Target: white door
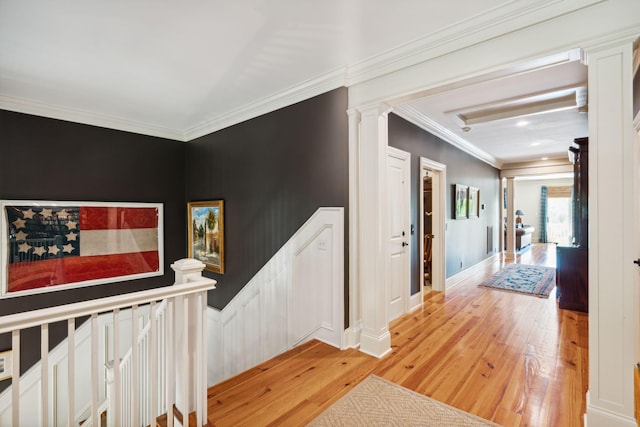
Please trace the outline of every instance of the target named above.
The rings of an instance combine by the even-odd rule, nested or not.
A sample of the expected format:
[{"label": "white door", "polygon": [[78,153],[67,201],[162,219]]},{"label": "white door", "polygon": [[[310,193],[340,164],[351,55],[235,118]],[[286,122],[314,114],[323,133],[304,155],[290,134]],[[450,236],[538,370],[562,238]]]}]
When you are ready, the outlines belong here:
[{"label": "white door", "polygon": [[410,293],[410,225],[410,154],[392,147],[387,148],[387,179],[389,222],[389,237],[388,250],[390,261],[388,272],[387,284],[389,303],[389,321],[393,320],[406,312]]}]

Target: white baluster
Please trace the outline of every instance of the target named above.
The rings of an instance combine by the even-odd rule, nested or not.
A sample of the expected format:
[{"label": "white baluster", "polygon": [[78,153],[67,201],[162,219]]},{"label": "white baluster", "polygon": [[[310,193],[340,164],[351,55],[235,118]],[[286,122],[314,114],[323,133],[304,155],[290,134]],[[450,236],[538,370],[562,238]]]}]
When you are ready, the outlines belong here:
[{"label": "white baluster", "polygon": [[149,393],[148,393],[150,405],[150,415],[148,420],[150,424],[155,424],[158,415],[158,407],[157,403],[158,393],[158,380],[157,376],[158,372],[158,341],[157,337],[158,329],[158,322],[157,305],[155,301],[151,302],[150,345],[150,363],[148,371],[149,375]]},{"label": "white baluster", "polygon": [[67,407],[68,413],[68,424],[71,426],[75,424],[75,318],[70,318],[67,323],[67,330],[68,334],[67,338],[68,350],[67,358],[68,366],[67,378],[68,384],[68,403]]},{"label": "white baluster", "polygon": [[92,426],[99,426],[98,403],[99,366],[98,364],[99,352],[98,316],[95,312],[91,317],[91,376],[92,380],[91,389],[91,414]]},{"label": "white baluster", "polygon": [[167,427],[173,427],[174,425],[173,406],[175,402],[175,375],[174,354],[175,350],[174,339],[174,327],[175,323],[174,316],[174,304],[175,298],[168,299],[167,312],[167,331],[166,346],[164,350],[166,355],[166,399],[167,421]]},{"label": "white baluster", "polygon": [[48,426],[48,399],[49,393],[48,386],[49,382],[48,369],[49,363],[48,359],[49,353],[49,325],[44,323],[41,327],[41,394],[41,426]]},{"label": "white baluster", "polygon": [[131,400],[129,400],[131,408],[131,416],[130,420],[133,426],[138,425],[139,421],[139,358],[138,360],[139,352],[139,339],[138,316],[138,305],[133,305],[131,310],[132,334],[131,343],[132,341],[132,351],[130,361],[131,376],[130,380],[131,394]]},{"label": "white baluster", "polygon": [[19,385],[20,381],[20,330],[18,329],[12,332],[12,423],[14,427],[19,427],[20,425],[19,409],[20,403],[20,389]]}]

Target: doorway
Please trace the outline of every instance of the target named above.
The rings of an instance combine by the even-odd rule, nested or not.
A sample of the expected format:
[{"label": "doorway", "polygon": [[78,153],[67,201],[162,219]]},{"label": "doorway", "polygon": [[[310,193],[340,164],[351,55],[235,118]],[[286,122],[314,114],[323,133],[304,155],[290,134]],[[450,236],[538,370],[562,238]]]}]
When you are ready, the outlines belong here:
[{"label": "doorway", "polygon": [[420,192],[420,208],[421,218],[419,222],[420,234],[420,254],[422,254],[420,263],[421,291],[419,295],[424,296],[425,286],[432,286],[429,290],[445,292],[445,243],[446,169],[446,165],[421,157],[420,162],[421,169]]},{"label": "doorway", "polygon": [[423,231],[423,266],[424,270],[423,277],[424,292],[428,292],[432,290],[432,247],[433,228],[432,224],[433,210],[433,190],[432,186],[433,182],[433,172],[426,170],[423,179]]},{"label": "doorway", "polygon": [[573,231],[572,220],[572,202],[570,197],[550,197],[547,202],[547,241],[555,243],[562,246],[568,246],[572,244],[572,235]]}]

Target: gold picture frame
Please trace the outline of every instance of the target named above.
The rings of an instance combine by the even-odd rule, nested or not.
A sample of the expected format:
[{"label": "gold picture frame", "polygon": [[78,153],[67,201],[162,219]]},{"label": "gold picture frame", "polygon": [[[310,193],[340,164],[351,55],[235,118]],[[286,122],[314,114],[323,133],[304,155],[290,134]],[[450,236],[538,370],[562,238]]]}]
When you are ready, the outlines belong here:
[{"label": "gold picture frame", "polygon": [[225,273],[224,216],[224,200],[213,200],[211,201],[188,202],[188,256],[204,263],[207,270],[221,274]]},{"label": "gold picture frame", "polygon": [[12,362],[13,358],[12,350],[7,350],[0,353],[0,381],[11,378],[12,376],[12,370],[13,366]]}]

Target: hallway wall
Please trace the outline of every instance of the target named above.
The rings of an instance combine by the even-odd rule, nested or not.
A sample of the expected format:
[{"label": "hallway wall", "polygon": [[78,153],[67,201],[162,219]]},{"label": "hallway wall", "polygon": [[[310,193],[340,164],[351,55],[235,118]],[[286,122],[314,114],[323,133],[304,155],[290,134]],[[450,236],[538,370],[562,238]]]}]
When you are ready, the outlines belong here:
[{"label": "hallway wall", "polygon": [[[450,144],[394,114],[389,114],[389,145],[411,153],[411,222],[415,227],[415,232],[411,237],[411,283],[412,295],[420,290],[420,264],[422,257],[419,251],[419,219],[423,215],[419,212],[420,206],[420,156],[442,163],[447,166],[447,186],[445,219],[446,223],[446,277],[449,277],[495,254],[498,250],[499,184],[499,170],[456,148]],[[473,186],[480,189],[480,204],[484,206],[478,219],[453,220],[453,188],[456,183]],[[487,227],[493,227],[493,250],[487,253]]]}]

